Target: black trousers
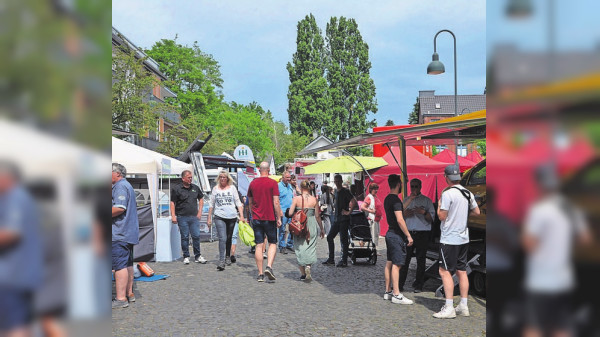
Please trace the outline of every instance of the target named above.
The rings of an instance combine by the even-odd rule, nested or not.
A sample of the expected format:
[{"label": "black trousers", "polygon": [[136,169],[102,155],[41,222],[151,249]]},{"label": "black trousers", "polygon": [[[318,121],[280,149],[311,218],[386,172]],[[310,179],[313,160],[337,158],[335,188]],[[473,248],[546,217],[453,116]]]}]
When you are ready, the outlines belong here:
[{"label": "black trousers", "polygon": [[426,259],[426,254],[430,238],[431,231],[409,231],[413,239],[413,246],[407,246],[407,253],[404,266],[400,269],[399,280],[399,289],[403,289],[407,277],[408,269],[411,260],[413,256],[416,256],[417,262],[417,269],[415,281],[413,283],[413,288],[418,289],[422,289],[424,282]]},{"label": "black trousers", "polygon": [[334,240],[339,232],[342,248],[342,261],[347,261],[348,254],[349,238],[349,230],[350,220],[344,220],[338,221],[336,220],[332,226],[327,236],[327,239],[329,251],[329,260],[334,261]]}]

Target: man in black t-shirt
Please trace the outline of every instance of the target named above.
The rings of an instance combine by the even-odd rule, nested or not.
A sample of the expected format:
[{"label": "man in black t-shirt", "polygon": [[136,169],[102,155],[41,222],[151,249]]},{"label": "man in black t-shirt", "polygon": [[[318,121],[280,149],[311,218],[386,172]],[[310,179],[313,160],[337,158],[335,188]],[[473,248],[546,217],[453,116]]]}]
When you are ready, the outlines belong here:
[{"label": "man in black t-shirt", "polygon": [[192,173],[188,170],[184,170],[181,175],[182,183],[172,187],[171,192],[171,200],[170,204],[172,220],[173,223],[178,224],[181,236],[181,245],[184,259],[183,260],[184,264],[189,264],[189,237],[191,232],[193,248],[195,257],[195,262],[204,264],[208,261],[201,256],[200,245],[200,220],[202,213],[204,194],[198,186],[192,183]]},{"label": "man in black t-shirt", "polygon": [[342,259],[335,265],[338,267],[346,267],[347,265],[349,238],[350,212],[350,204],[353,199],[353,197],[349,190],[342,186],[342,178],[340,174],[336,174],[334,180],[337,190],[335,198],[335,220],[327,236],[327,239],[329,251],[329,256],[327,260],[322,263],[325,265],[334,265],[334,240],[338,233],[340,234],[340,239],[342,247]]},{"label": "man in black t-shirt", "polygon": [[401,181],[399,175],[393,174],[388,177],[388,184],[390,188],[390,194],[384,199],[384,209],[389,227],[385,237],[387,250],[387,260],[384,273],[385,279],[385,287],[384,300],[391,299],[392,303],[401,304],[413,304],[413,301],[403,296],[399,290],[399,272],[406,259],[407,246],[412,246],[413,240],[402,216],[403,206],[402,202],[398,196],[401,190]]}]

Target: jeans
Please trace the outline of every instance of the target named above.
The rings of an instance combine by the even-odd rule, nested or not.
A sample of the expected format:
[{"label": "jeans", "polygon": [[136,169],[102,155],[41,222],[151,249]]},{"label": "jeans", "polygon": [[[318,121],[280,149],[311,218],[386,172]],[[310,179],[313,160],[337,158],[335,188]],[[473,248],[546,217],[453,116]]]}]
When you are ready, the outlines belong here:
[{"label": "jeans", "polygon": [[237,241],[239,232],[239,223],[240,222],[236,221],[235,226],[233,231],[232,240],[232,245],[237,245]]},{"label": "jeans", "polygon": [[228,219],[215,216],[214,215],[213,220],[216,227],[219,239],[219,261],[225,261],[225,256],[230,256],[231,247],[232,243],[232,238],[235,225],[237,221],[237,218]]},{"label": "jeans", "polygon": [[400,269],[399,280],[399,289],[403,289],[407,277],[408,269],[411,260],[413,256],[416,256],[417,264],[417,268],[415,280],[413,283],[413,288],[418,289],[422,289],[424,282],[426,259],[426,254],[428,247],[431,231],[410,231],[411,236],[413,239],[413,246],[407,246],[406,260],[403,268]]},{"label": "jeans", "polygon": [[183,257],[190,257],[189,248],[189,237],[191,232],[194,255],[196,258],[201,255],[200,248],[200,223],[199,219],[195,216],[177,216],[178,226],[180,231],[181,237],[181,245]]},{"label": "jeans", "polygon": [[324,233],[325,235],[329,235],[330,230],[331,226],[330,217],[329,215],[323,215],[322,220],[323,227],[324,229]]},{"label": "jeans", "polygon": [[[282,225],[278,230],[278,246],[280,249],[288,247],[289,248],[293,248],[293,242],[292,235],[293,234],[289,233],[289,228],[288,224],[290,223],[291,219],[284,216],[282,218]],[[287,230],[289,234],[288,236],[287,245],[284,242],[285,234],[286,230]]]},{"label": "jeans", "polygon": [[329,250],[329,260],[334,261],[334,239],[339,232],[340,237],[340,241],[342,246],[342,256],[341,260],[345,262],[347,261],[348,254],[349,236],[349,231],[350,219],[344,220],[336,221],[332,226],[327,237],[328,246]]}]

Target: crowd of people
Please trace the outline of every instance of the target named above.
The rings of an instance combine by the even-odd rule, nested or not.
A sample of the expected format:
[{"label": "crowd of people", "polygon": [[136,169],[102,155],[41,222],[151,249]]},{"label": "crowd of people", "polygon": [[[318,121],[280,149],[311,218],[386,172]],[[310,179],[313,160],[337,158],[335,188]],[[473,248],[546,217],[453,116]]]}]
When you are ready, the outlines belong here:
[{"label": "crowd of people", "polygon": [[[410,181],[411,194],[402,201],[399,196],[403,190],[400,176],[393,174],[388,177],[390,192],[382,202],[378,196],[379,187],[375,182],[368,185],[368,196],[361,195],[362,186],[344,184],[341,174],[334,175],[335,190],[325,181],[318,194],[315,181],[304,180],[299,184],[287,165],[279,182],[269,178],[269,164],[263,161],[259,166],[259,176],[249,184],[247,197],[242,197],[233,184],[233,179],[226,170],[221,171],[210,196],[207,224],[215,224],[219,240],[219,258],[217,269],[221,271],[236,261],[234,254],[236,225],[239,221],[248,221],[253,228],[256,246],[251,250],[255,258],[258,282],[275,281],[274,263],[277,252],[284,254],[289,250],[294,250],[302,281],[309,282],[313,279],[312,267],[317,261],[317,238],[327,238],[328,256],[321,264],[347,268],[352,213],[363,211],[369,226],[372,243],[378,248],[380,232],[379,223],[384,215],[389,227],[385,236],[386,260],[384,271],[385,287],[382,298],[398,304],[410,305],[414,302],[403,294],[409,264],[413,256],[417,259],[417,271],[412,287],[417,294],[423,290],[426,253],[435,216],[441,220],[440,257],[439,273],[442,279],[446,300],[441,310],[432,315],[437,318],[453,318],[457,315],[469,316],[467,297],[469,285],[466,270],[469,237],[467,219],[470,214],[479,214],[479,209],[472,193],[460,185],[459,167],[451,164],[444,170],[448,187],[443,192],[436,212],[432,200],[421,193],[422,182],[417,178]],[[133,276],[133,247],[138,241],[138,227],[135,209],[135,196],[132,188],[125,178],[126,170],[121,164],[113,163],[113,215],[112,252],[116,286],[116,297],[113,301],[113,308],[123,308],[136,299],[132,290]],[[183,170],[180,184],[173,186],[171,193],[171,220],[179,226],[184,263],[189,264],[189,236],[191,235],[195,262],[203,264],[208,261],[201,255],[199,225],[202,212],[204,195],[199,187],[192,183],[192,172]],[[301,210],[306,214],[307,235],[292,235],[289,226],[294,213]],[[455,271],[458,275],[461,299],[458,306],[453,307],[454,283],[452,275]],[[341,246],[341,259],[335,262],[335,239],[339,234]]]}]

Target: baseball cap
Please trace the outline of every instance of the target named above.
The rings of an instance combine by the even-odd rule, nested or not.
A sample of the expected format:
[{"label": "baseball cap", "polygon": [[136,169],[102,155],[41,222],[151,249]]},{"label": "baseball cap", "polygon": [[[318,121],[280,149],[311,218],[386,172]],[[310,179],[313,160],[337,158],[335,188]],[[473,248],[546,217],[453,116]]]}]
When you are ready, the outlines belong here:
[{"label": "baseball cap", "polygon": [[448,165],[445,169],[444,174],[452,181],[457,181],[461,179],[460,174],[459,166],[455,165]]}]

